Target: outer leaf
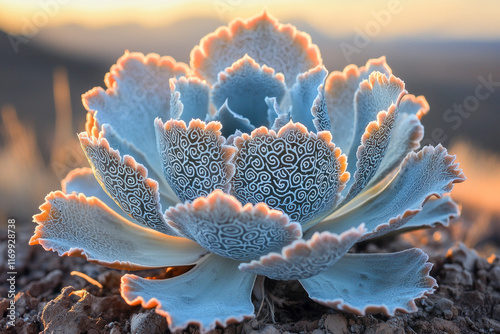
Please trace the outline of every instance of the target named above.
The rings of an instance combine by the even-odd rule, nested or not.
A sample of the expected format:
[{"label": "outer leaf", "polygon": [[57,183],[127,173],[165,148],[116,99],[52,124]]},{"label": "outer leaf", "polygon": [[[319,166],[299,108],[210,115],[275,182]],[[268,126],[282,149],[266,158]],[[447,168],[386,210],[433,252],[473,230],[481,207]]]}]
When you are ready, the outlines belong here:
[{"label": "outer leaf", "polygon": [[452,200],[450,196],[445,196],[438,198],[430,198],[423,206],[422,211],[414,216],[404,225],[397,230],[407,231],[424,227],[434,227],[438,225],[448,226],[451,220],[460,217],[460,206]]},{"label": "outer leaf", "polygon": [[[372,72],[368,79],[361,82],[355,96],[355,108],[356,118],[354,134],[354,141],[348,156],[349,165],[348,170],[352,175],[358,167],[358,158],[363,158],[362,153],[364,149],[362,147],[360,152],[359,143],[363,147],[368,139],[373,134],[375,137],[380,134],[383,138],[374,138],[376,142],[383,140],[380,144],[382,149],[376,155],[369,157],[375,161],[371,165],[377,167],[384,155],[396,116],[397,109],[389,116],[385,125],[374,123],[369,126],[371,121],[376,121],[380,111],[384,111],[389,112],[389,108],[393,105],[398,106],[402,98],[407,92],[404,88],[404,82],[392,75],[388,77],[384,74],[380,72]],[[373,133],[375,129],[382,126],[382,129]],[[376,169],[370,168],[370,173],[376,171]],[[362,155],[358,157],[358,152]]]},{"label": "outer leaf", "polygon": [[429,112],[429,105],[427,101],[424,96],[420,96],[416,97],[415,95],[409,94],[403,97],[400,106],[400,113],[413,114],[420,120],[421,118]]},{"label": "outer leaf", "polygon": [[190,323],[198,325],[202,334],[214,329],[218,325],[225,326],[233,322],[238,322],[254,316],[254,307],[251,301],[251,294],[256,275],[244,273],[237,270],[238,262],[215,255],[209,255],[204,258],[195,268],[180,276],[165,280],[154,280],[144,279],[134,275],[126,275],[122,277],[121,293],[126,302],[132,305],[142,304],[143,307],[149,308],[156,307],[156,312],[166,317],[169,324],[170,332],[186,328]]},{"label": "outer leaf", "polygon": [[221,124],[217,122],[210,122],[206,124],[199,120],[192,120],[187,128],[184,121],[171,120],[163,124],[160,119],[156,119],[155,124],[158,150],[161,157],[166,178],[178,196],[183,201],[191,201],[201,196],[206,196],[216,189],[223,189],[228,192],[230,188],[229,181],[234,173],[234,165],[230,162],[235,152],[234,147],[224,145],[225,140],[221,135]]},{"label": "outer leaf", "polygon": [[119,136],[135,146],[151,160],[151,164],[160,167],[160,162],[155,149],[155,138],[153,122],[156,117],[170,118],[169,108],[170,102],[170,92],[169,79],[187,74],[189,70],[186,64],[178,63],[171,57],[159,57],[156,53],[145,56],[141,53],[125,53],[111,68],[105,79],[107,89],[95,88],[82,96],[83,103],[86,109],[93,113],[99,128],[105,124],[110,124]]},{"label": "outer leaf", "polygon": [[123,218],[111,210],[101,201],[93,196],[88,198],[83,195],[66,195],[58,191],[47,195],[45,203],[40,207],[41,213],[32,217],[38,225],[30,241],[30,245],[40,244],[46,250],[56,251],[60,256],[77,256],[102,265],[113,268],[132,270],[181,265],[195,264],[206,251],[192,241],[183,238],[168,236],[150,229],[139,226]]},{"label": "outer leaf", "polygon": [[209,100],[210,87],[203,81],[195,77],[185,78],[187,77],[181,77],[178,79],[170,79],[170,89],[172,94],[179,93],[179,98],[182,104],[182,112],[180,115],[180,119],[188,123],[193,119],[197,119],[204,120],[209,113],[210,98]]},{"label": "outer leaf", "polygon": [[283,249],[281,253],[272,253],[261,257],[258,261],[254,260],[249,263],[243,263],[239,265],[239,269],[243,271],[266,276],[272,279],[281,280],[303,279],[314,276],[326,270],[346,254],[351,247],[355,244],[365,231],[363,224],[356,229],[353,228],[338,235],[327,232],[315,233],[310,240],[298,240]]},{"label": "outer leaf", "polygon": [[87,115],[86,131],[89,137],[104,138],[108,141],[110,147],[112,147],[117,150],[123,155],[130,155],[139,163],[145,167],[148,171],[148,175],[153,179],[159,182],[160,202],[163,207],[169,207],[179,203],[179,200],[174,192],[164,178],[160,165],[152,162],[158,160],[158,154],[155,154],[153,160],[150,156],[146,156],[144,152],[140,151],[136,146],[120,137],[109,124],[104,124],[102,127],[98,128],[96,121],[90,112]]},{"label": "outer leaf", "polygon": [[396,122],[397,112],[397,106],[392,104],[387,111],[382,111],[378,113],[376,121],[369,123],[361,140],[361,144],[358,148],[357,154],[356,171],[354,175],[354,182],[350,188],[344,202],[349,201],[362,191],[375,174],[381,163],[385,155],[391,139],[392,131]]},{"label": "outer leaf", "polygon": [[[396,121],[387,150],[384,157],[380,163],[380,165],[369,184],[374,184],[380,181],[392,173],[397,172],[397,169],[402,161],[408,153],[418,149],[424,134],[424,128],[416,116],[403,113],[403,114],[400,113]],[[399,110],[401,111],[401,104]]]},{"label": "outer leaf", "polygon": [[236,197],[240,202],[256,204],[260,202],[266,203],[269,207],[281,210],[290,216],[291,220],[303,224],[320,214],[329,211],[334,207],[339,195],[349,177],[345,172],[346,166],[346,159],[331,141],[331,136],[329,132],[309,133],[303,125],[290,122],[277,133],[264,127],[254,130],[251,135],[244,134],[240,137],[235,138],[234,143],[238,150],[234,160],[236,171],[232,180],[233,188]]},{"label": "outer leaf", "polygon": [[268,108],[264,98],[269,97],[276,97],[279,104],[285,94],[285,87],[283,74],[275,74],[274,69],[270,68],[264,65],[262,67],[246,54],[243,58],[233,63],[232,66],[219,73],[218,80],[214,85],[212,89],[212,102],[218,110],[227,100],[229,108],[238,114],[250,120],[251,123],[256,126],[269,126],[267,119],[267,112]]},{"label": "outer leaf", "polygon": [[360,82],[368,78],[371,73],[377,71],[389,75],[393,72],[386,62],[385,56],[377,59],[370,59],[365,66],[359,68],[355,65],[349,65],[342,72],[334,71],[327,78],[325,85],[327,107],[330,117],[332,129],[333,142],[345,152],[349,152],[354,141],[355,119],[354,96]]},{"label": "outer leaf", "polygon": [[106,192],[124,211],[143,225],[167,234],[176,235],[176,233],[171,227],[167,225],[161,213],[161,205],[159,201],[160,197],[158,187],[158,182],[147,177],[147,169],[143,166],[139,164],[130,156],[126,155],[121,158],[119,151],[110,148],[108,141],[104,138],[89,137],[85,132],[79,134],[80,142],[94,173],[97,180]]},{"label": "outer leaf", "polygon": [[68,195],[73,193],[77,194],[81,193],[88,197],[96,197],[100,200],[113,211],[119,214],[124,218],[137,224],[141,224],[138,222],[123,211],[103,189],[96,179],[91,168],[78,168],[71,171],[61,182],[62,192]]},{"label": "outer leaf", "polygon": [[246,54],[255,59],[257,63],[266,65],[284,74],[290,85],[298,74],[323,63],[317,46],[311,43],[311,39],[308,34],[298,31],[291,25],[282,25],[265,11],[261,14],[245,20],[238,19],[233,21],[226,27],[220,27],[213,33],[206,35],[191,52],[191,66],[197,75],[205,79],[210,83],[214,83],[217,79],[217,75],[236,60],[241,58]]},{"label": "outer leaf", "polygon": [[295,83],[290,90],[290,94],[292,110],[291,111],[292,119],[294,122],[298,122],[306,126],[309,131],[315,131],[316,129],[313,123],[314,117],[310,111],[317,96],[319,87],[324,81],[328,73],[324,66],[318,66],[308,71],[297,76]]},{"label": "outer leaf", "polygon": [[396,311],[406,312],[413,312],[417,311],[415,300],[433,292],[435,287],[437,287],[436,280],[428,275],[433,264],[427,263],[428,256],[419,249],[412,249],[390,254],[347,254],[325,272],[311,278],[299,280],[314,301],[327,306],[359,315],[382,312],[387,315],[394,316]]},{"label": "outer leaf", "polygon": [[455,156],[448,155],[446,149],[439,145],[437,147],[427,146],[418,153],[410,152],[401,165],[399,174],[382,190],[363,203],[355,207],[349,207],[349,204],[337,211],[322,222],[307,231],[306,236],[311,235],[315,231],[329,231],[333,233],[338,233],[364,222],[368,231],[363,239],[379,236],[402,226],[412,217],[422,210],[423,204],[432,196],[440,197],[445,193],[451,191],[454,183],[465,181],[464,173],[458,168],[458,164],[454,164]]},{"label": "outer leaf", "polygon": [[192,203],[180,204],[168,210],[165,214],[167,220],[185,236],[212,252],[224,257],[242,261],[250,261],[270,252],[280,251],[284,247],[303,235],[299,224],[290,222],[287,216],[276,210],[271,210],[264,202],[256,205],[248,204],[243,207],[233,196],[224,194],[221,190],[216,190],[207,197],[199,197]]}]

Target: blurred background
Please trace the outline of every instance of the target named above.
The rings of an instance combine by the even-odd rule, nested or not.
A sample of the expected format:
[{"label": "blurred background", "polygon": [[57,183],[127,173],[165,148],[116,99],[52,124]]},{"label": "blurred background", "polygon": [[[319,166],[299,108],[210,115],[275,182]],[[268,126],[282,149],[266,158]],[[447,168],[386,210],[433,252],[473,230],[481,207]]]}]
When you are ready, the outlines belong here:
[{"label": "blurred background", "polygon": [[[125,50],[173,56],[176,60],[188,63],[190,51],[204,35],[238,17],[250,17],[266,9],[283,23],[291,23],[310,34],[313,42],[319,46],[325,65],[329,71],[341,70],[348,64],[364,65],[368,59],[385,55],[395,75],[403,79],[410,94],[426,96],[432,110],[423,120],[426,132],[424,144],[442,143],[458,158],[468,178],[467,182],[457,185],[452,197],[462,205],[463,215],[447,233],[486,254],[498,253],[500,242],[500,30],[500,2],[496,0],[460,1],[453,0],[431,1],[378,0],[338,1],[327,0],[313,1],[173,0],[169,1],[95,0],[0,0],[0,157],[1,161],[0,184],[1,197],[0,214],[0,228],[6,226],[7,218],[15,218],[20,224],[31,225],[31,218],[47,193],[60,188],[60,181],[71,169],[88,165],[78,145],[76,134],[83,130],[86,112],[81,103],[81,95],[95,86],[103,86],[104,75]],[[441,240],[441,234],[434,234],[434,239]]]}]

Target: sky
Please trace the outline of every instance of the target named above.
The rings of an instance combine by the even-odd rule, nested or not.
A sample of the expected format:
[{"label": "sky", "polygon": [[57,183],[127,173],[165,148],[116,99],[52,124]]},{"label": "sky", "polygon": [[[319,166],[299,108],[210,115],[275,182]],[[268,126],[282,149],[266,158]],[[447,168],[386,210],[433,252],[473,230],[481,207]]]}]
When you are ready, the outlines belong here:
[{"label": "sky", "polygon": [[273,1],[253,0],[175,0],[161,1],[109,0],[0,0],[0,28],[10,33],[29,35],[45,27],[75,24],[95,28],[128,24],[137,24],[149,27],[158,27],[171,24],[183,19],[195,17],[211,17],[226,22],[237,17],[245,17],[259,13],[264,7],[282,22],[302,19],[329,37],[343,37],[360,31],[366,34],[374,33],[383,38],[410,36],[429,38],[500,40],[500,0],[358,0],[347,1],[327,0],[277,0]]}]

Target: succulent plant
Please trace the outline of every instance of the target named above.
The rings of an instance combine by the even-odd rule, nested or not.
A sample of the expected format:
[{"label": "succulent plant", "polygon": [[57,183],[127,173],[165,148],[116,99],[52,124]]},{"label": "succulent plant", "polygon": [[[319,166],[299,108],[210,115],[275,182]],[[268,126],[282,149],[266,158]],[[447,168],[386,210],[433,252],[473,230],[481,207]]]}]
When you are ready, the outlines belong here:
[{"label": "succulent plant", "polygon": [[458,206],[445,194],[466,178],[443,146],[419,148],[424,131],[419,119],[429,111],[425,98],[407,94],[404,82],[394,76],[384,57],[370,60],[362,67],[351,65],[328,76],[318,49],[308,35],[278,21],[265,12],[247,20],[236,20],[208,35],[192,50],[190,66],[166,57],[126,52],[105,76],[106,90],[95,88],[82,96],[87,112],[86,130],[78,135],[91,167],[74,170],[62,182],[62,191],[49,193],[34,220],[38,225],[30,242],[64,256],[79,256],[108,267],[130,270],[196,265],[181,276],[162,280],[145,279],[129,273],[122,278],[121,293],[128,304],[154,308],[167,318],[172,332],[194,322],[202,332],[255,315],[251,295],[258,274],[276,280],[298,280],[314,301],[333,308],[361,315],[378,311],[393,316],[396,311],[411,312],[416,310],[415,300],[433,292],[437,283],[429,274],[428,255],[416,248],[389,254],[357,254],[348,252],[355,243],[393,232],[447,223],[458,214]]}]

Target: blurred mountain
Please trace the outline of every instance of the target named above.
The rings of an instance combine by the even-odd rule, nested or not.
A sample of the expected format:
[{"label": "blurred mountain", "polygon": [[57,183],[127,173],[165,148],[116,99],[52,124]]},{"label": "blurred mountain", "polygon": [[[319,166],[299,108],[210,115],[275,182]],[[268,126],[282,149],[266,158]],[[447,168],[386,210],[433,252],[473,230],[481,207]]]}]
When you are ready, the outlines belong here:
[{"label": "blurred mountain", "polygon": [[[364,39],[362,47],[354,42],[363,38],[356,34],[343,38],[332,38],[321,33],[305,22],[291,20],[292,24],[311,35],[313,42],[319,46],[326,67],[330,70],[342,70],[347,64],[354,63],[361,66],[370,58],[386,55],[394,74],[404,79],[411,94],[426,96],[432,110],[423,120],[426,130],[426,138],[431,139],[432,132],[438,133],[441,128],[445,134],[437,136],[446,144],[455,138],[464,137],[486,148],[500,151],[500,131],[496,130],[500,122],[500,41],[485,41],[437,40],[430,36],[382,40],[375,37]],[[19,113],[20,119],[35,124],[43,153],[50,146],[54,124],[54,107],[52,91],[52,70],[58,66],[64,66],[68,71],[75,123],[81,131],[85,113],[80,100],[80,95],[95,86],[102,86],[104,74],[125,50],[156,53],[173,56],[176,60],[189,63],[189,52],[206,33],[214,31],[222,22],[212,19],[192,18],[160,28],[149,28],[133,25],[95,29],[72,25],[43,29],[27,43],[19,46],[19,53],[15,53],[6,34],[0,32],[0,106],[6,103],[14,104]],[[498,85],[491,88],[493,92],[469,113],[461,115],[451,109],[473,100],[482,77],[487,80],[489,76]],[[352,54],[346,56],[341,49],[351,47]]]}]

